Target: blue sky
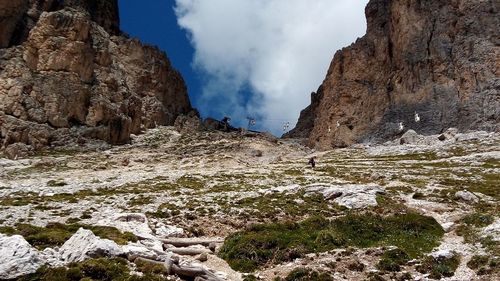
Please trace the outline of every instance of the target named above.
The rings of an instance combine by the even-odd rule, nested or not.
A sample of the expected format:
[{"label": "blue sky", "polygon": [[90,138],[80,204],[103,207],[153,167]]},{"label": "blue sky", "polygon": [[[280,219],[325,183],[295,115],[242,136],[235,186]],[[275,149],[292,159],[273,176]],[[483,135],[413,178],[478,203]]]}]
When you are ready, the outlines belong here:
[{"label": "blue sky", "polygon": [[185,31],[181,30],[177,23],[177,19],[173,8],[176,0],[157,0],[149,1],[119,0],[121,29],[132,37],[138,38],[144,43],[157,46],[161,49],[166,52],[174,67],[181,72],[183,77],[186,82],[190,96],[194,106],[196,101],[201,93],[201,73],[196,73],[191,65],[193,60],[194,50],[189,41]]},{"label": "blue sky", "polygon": [[247,126],[246,116],[257,118],[257,124],[254,129],[272,132],[276,135],[282,135],[284,124],[289,123],[289,129],[293,128],[301,110],[309,104],[311,92],[316,91],[323,80],[335,51],[349,45],[366,32],[364,8],[368,0],[174,0],[155,0],[149,1],[119,0],[122,31],[148,44],[155,45],[166,52],[174,67],[181,72],[187,84],[192,104],[198,109],[203,117],[209,116],[219,118],[230,116],[235,126]]}]

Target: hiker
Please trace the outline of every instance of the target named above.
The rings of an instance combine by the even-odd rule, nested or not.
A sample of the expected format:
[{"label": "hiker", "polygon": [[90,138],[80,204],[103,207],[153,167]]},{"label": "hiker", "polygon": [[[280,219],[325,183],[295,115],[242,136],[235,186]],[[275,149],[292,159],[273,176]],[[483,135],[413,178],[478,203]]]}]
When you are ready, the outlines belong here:
[{"label": "hiker", "polygon": [[311,157],[313,158],[310,158],[309,162],[309,166],[310,164],[312,168],[315,168],[316,164],[315,157]]},{"label": "hiker", "polygon": [[227,116],[223,118],[221,122],[222,123],[223,131],[228,132],[230,131],[230,126],[229,122],[232,120]]}]

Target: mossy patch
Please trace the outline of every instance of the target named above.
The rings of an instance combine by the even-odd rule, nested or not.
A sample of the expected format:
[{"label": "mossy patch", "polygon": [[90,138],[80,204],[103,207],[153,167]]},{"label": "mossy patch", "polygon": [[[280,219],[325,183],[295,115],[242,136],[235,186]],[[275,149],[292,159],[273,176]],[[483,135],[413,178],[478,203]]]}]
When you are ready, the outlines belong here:
[{"label": "mossy patch", "polygon": [[95,235],[105,239],[110,239],[121,245],[127,244],[129,241],[136,242],[137,238],[134,234],[127,232],[123,233],[114,227],[100,226],[93,226],[77,224],[48,223],[46,227],[39,227],[28,224],[18,224],[14,227],[0,227],[0,232],[9,235],[21,235],[33,246],[39,249],[43,249],[49,247],[61,246],[81,227],[91,230]]},{"label": "mossy patch", "polygon": [[245,272],[250,272],[265,264],[286,262],[303,256],[308,253],[323,252],[342,247],[353,246],[362,248],[384,245],[393,245],[405,251],[411,257],[417,257],[437,246],[444,232],[440,225],[432,218],[413,213],[404,214],[385,217],[371,214],[350,214],[334,220],[329,220],[319,217],[314,217],[298,223],[293,222],[256,225],[244,231],[236,233],[227,238],[220,252],[220,256],[227,261],[233,269]]}]

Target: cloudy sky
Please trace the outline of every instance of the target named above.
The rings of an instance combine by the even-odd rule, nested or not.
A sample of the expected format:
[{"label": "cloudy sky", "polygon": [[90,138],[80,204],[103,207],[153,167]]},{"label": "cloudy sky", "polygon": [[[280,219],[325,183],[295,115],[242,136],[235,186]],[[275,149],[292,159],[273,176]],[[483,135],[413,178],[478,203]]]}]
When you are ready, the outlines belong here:
[{"label": "cloudy sky", "polygon": [[[179,68],[186,78],[193,103],[200,111],[204,117],[209,116],[220,118],[225,115],[230,116],[236,125],[244,125],[246,116],[256,117],[258,129],[269,130],[276,134],[282,134],[283,123],[290,122],[293,128],[301,110],[309,104],[310,93],[316,90],[323,80],[335,51],[352,43],[366,32],[366,21],[364,15],[364,8],[368,0],[167,0],[174,10],[167,13],[167,18],[173,15],[180,29],[176,30],[169,27],[170,40],[183,41],[171,35],[178,36],[183,33],[190,47],[179,41],[176,48],[185,48],[185,52],[166,50],[175,66]],[[132,13],[138,13],[136,8],[127,6],[129,1],[122,0],[122,25],[131,29],[131,33],[143,39],[143,29],[133,30],[132,24],[138,25],[135,20],[128,24],[127,9]],[[181,59],[176,59],[177,53],[181,55]],[[170,42],[170,48],[174,48]]]}]

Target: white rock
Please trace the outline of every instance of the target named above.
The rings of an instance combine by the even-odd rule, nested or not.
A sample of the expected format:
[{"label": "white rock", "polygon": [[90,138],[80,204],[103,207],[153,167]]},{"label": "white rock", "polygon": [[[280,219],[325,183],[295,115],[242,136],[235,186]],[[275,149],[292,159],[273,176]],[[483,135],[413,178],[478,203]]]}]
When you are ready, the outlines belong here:
[{"label": "white rock", "polygon": [[455,252],[446,249],[442,249],[432,253],[429,255],[437,259],[438,258],[444,258],[448,259],[452,258],[455,254]]},{"label": "white rock", "polygon": [[92,231],[81,228],[67,241],[66,241],[59,251],[61,258],[64,262],[79,262],[89,258],[118,256],[123,253],[122,249],[113,241],[106,239],[101,239],[95,235]]},{"label": "white rock", "polygon": [[379,185],[359,185],[349,184],[347,185],[334,185],[330,186],[324,185],[313,185],[306,188],[306,192],[311,193],[320,193],[328,200],[333,199],[334,202],[350,209],[359,209],[378,205],[376,199],[377,194],[382,194],[385,192]]},{"label": "white rock", "polygon": [[157,260],[158,259],[158,255],[155,251],[151,250],[144,246],[140,244],[136,243],[129,243],[129,244],[122,247],[122,249],[125,255],[130,256],[145,257],[149,258],[153,260]]},{"label": "white rock", "polygon": [[441,224],[442,228],[446,231],[444,232],[448,232],[451,231],[452,227],[456,224],[453,222],[445,222],[447,223],[443,223]]},{"label": "white rock", "polygon": [[108,219],[100,220],[97,224],[99,225],[115,227],[116,228],[123,232],[130,232],[139,237],[147,239],[154,239],[153,232],[149,226],[147,217],[143,214],[139,213],[121,213],[113,215]]},{"label": "white rock", "polygon": [[8,236],[0,234],[0,279],[12,279],[24,275],[33,273],[45,263],[41,258],[39,252],[34,248],[20,235]]},{"label": "white rock", "polygon": [[45,248],[41,253],[41,257],[46,263],[47,264],[53,267],[59,267],[64,265],[64,263],[61,259],[61,255],[60,255],[59,251],[52,248]]},{"label": "white rock", "polygon": [[466,202],[473,203],[477,203],[479,202],[479,198],[476,195],[471,192],[467,191],[459,191],[455,193],[455,198]]},{"label": "white rock", "polygon": [[486,227],[482,230],[482,236],[485,237],[490,237],[495,241],[500,241],[500,219],[496,219],[492,224]]},{"label": "white rock", "polygon": [[157,223],[155,231],[156,235],[162,238],[175,237],[180,237],[184,235],[184,230],[181,228],[169,225],[166,225],[162,223]]}]

